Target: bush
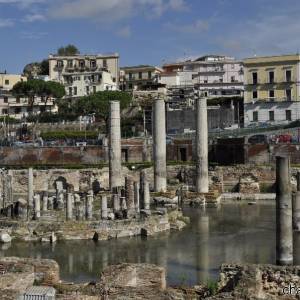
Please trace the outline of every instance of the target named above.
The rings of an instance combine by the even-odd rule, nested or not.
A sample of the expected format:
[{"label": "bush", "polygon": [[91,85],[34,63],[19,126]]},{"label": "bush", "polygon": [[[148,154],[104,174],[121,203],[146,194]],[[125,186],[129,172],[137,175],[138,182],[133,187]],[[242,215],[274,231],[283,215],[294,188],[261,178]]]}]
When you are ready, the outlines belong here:
[{"label": "bush", "polygon": [[20,120],[16,119],[12,117],[5,116],[1,116],[0,118],[0,122],[11,123],[20,123]]}]

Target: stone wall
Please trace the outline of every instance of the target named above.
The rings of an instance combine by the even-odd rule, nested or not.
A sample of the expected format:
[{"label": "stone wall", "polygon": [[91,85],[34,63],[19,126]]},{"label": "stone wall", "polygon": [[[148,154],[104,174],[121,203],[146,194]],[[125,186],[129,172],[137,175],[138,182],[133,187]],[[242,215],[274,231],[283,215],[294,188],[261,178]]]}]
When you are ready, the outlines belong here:
[{"label": "stone wall", "polygon": [[284,292],[287,292],[287,287],[292,286],[298,287],[300,292],[300,266],[284,266],[284,267],[272,265],[222,265],[220,274],[219,289],[220,294],[210,299],[228,299],[225,297],[232,297],[229,299],[267,299],[271,300],[280,299],[299,299],[299,296],[284,294]]}]

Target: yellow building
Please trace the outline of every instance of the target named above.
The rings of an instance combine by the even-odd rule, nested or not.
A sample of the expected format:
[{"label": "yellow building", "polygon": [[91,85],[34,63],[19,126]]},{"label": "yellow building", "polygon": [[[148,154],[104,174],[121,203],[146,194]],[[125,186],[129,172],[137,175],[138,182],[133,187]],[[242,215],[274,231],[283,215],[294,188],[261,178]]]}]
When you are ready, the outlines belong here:
[{"label": "yellow building", "polygon": [[245,127],[253,122],[262,123],[285,123],[299,119],[300,85],[299,87],[300,80],[299,76],[300,68],[300,55],[299,54],[288,55],[261,57],[248,58],[244,60],[244,71],[245,93],[244,91]]},{"label": "yellow building", "polygon": [[9,91],[12,89],[15,84],[21,81],[27,81],[27,78],[24,76],[16,74],[12,74],[0,73],[0,90]]}]

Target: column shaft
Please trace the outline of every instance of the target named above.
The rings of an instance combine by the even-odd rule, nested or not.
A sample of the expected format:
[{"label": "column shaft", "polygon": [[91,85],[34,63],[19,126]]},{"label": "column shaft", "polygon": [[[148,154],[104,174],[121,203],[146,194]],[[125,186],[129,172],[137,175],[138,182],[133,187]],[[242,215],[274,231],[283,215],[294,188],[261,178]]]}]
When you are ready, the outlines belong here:
[{"label": "column shaft", "polygon": [[278,265],[288,265],[293,264],[293,242],[292,219],[292,199],[290,182],[289,157],[280,157],[279,155],[276,159],[276,260]]},{"label": "column shaft", "polygon": [[161,191],[165,192],[167,188],[167,181],[166,158],[166,136],[165,113],[165,101],[161,99],[157,99],[154,104],[153,115],[153,149],[154,171],[154,188],[155,192],[161,192]]}]

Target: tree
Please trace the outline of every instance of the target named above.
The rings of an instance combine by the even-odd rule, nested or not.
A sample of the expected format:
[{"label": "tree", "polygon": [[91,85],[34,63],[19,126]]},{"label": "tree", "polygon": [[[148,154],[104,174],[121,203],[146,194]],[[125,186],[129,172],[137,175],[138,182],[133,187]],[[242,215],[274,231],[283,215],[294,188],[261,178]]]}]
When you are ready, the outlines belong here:
[{"label": "tree", "polygon": [[71,44],[68,45],[64,47],[60,47],[57,51],[57,54],[61,56],[70,56],[78,54],[80,54],[80,52],[77,47]]},{"label": "tree", "polygon": [[90,114],[94,113],[96,117],[101,118],[107,119],[109,112],[109,102],[112,100],[120,100],[120,109],[122,110],[126,108],[130,105],[132,98],[130,94],[125,92],[119,91],[101,91],[103,92],[98,92],[91,95],[80,98],[74,105],[74,111],[79,115],[86,114]]},{"label": "tree", "polygon": [[107,125],[109,113],[109,102],[112,100],[120,100],[120,109],[122,110],[126,108],[130,105],[132,98],[130,94],[125,92],[117,91],[101,91],[88,96],[82,97],[77,100],[69,101],[66,99],[58,100],[59,114],[65,118],[72,117],[76,116],[77,118],[82,115],[95,114],[96,118],[105,120]]},{"label": "tree", "polygon": [[48,59],[44,59],[40,64],[40,73],[37,75],[49,75],[49,61]]},{"label": "tree", "polygon": [[32,109],[36,97],[44,97],[45,102],[45,106],[50,97],[61,99],[65,94],[65,90],[64,86],[59,83],[51,81],[46,81],[34,79],[26,81],[22,82],[18,82],[18,83],[14,85],[12,91],[15,96],[23,96],[28,97],[29,101],[29,105]]}]

